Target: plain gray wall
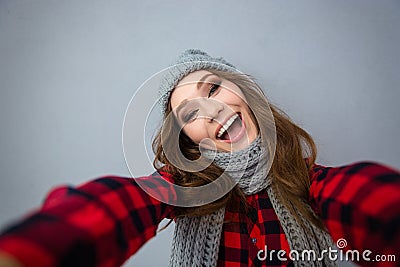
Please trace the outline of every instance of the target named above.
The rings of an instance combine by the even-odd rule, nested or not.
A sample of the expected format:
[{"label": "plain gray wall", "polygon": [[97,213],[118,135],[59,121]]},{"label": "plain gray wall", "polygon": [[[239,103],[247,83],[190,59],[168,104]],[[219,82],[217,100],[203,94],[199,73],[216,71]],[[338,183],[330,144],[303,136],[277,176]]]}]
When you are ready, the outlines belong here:
[{"label": "plain gray wall", "polygon": [[[134,92],[151,75],[172,63],[180,52],[188,48],[201,48],[216,56],[223,56],[243,71],[254,76],[266,92],[271,102],[281,107],[300,125],[310,132],[317,142],[319,150],[319,164],[339,165],[362,160],[375,160],[400,169],[400,117],[398,105],[400,97],[400,1],[337,0],[333,1],[199,1],[13,1],[0,0],[0,122],[1,128],[0,151],[0,225],[5,225],[39,205],[51,187],[61,184],[78,184],[103,174],[130,175],[124,160],[121,141],[122,124],[125,110]],[[146,245],[125,266],[167,266],[172,226]],[[138,152],[135,172],[143,174],[153,172],[146,156]],[[138,146],[143,146],[143,140],[138,140]]]}]

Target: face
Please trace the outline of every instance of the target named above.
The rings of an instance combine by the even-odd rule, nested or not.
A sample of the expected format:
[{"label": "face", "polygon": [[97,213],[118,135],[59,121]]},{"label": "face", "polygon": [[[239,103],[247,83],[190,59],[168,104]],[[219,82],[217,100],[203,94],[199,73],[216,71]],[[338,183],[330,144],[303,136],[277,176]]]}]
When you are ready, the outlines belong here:
[{"label": "face", "polygon": [[185,134],[193,141],[203,147],[210,149],[216,149],[220,151],[234,151],[246,148],[256,137],[258,133],[256,124],[242,92],[238,86],[231,82],[203,69],[189,74],[180,81],[174,90],[171,95],[170,102],[173,112],[181,126]]}]

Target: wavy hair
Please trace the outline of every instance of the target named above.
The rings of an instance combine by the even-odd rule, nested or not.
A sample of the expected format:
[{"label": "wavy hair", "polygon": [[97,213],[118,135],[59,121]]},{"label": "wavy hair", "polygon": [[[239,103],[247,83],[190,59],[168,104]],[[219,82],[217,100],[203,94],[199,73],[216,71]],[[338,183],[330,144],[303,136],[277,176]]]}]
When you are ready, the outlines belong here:
[{"label": "wavy hair", "polygon": [[[266,97],[261,89],[250,76],[244,74],[210,70],[214,74],[235,84],[240,88],[251,111],[262,137],[266,138],[267,149],[274,158],[270,166],[269,175],[272,179],[272,184],[279,199],[294,216],[299,223],[303,224],[298,213],[321,229],[325,229],[321,221],[313,212],[308,204],[310,182],[309,173],[315,161],[317,153],[315,144],[311,136],[304,130],[295,124],[282,110],[268,102]],[[157,133],[153,141],[153,148],[155,155],[153,164],[156,169],[166,171],[171,174],[175,184],[182,186],[195,187],[207,184],[214,181],[222,176],[224,181],[228,183],[229,179],[220,167],[212,164],[200,171],[191,172],[182,170],[168,160],[163,150],[167,149],[173,153],[181,153],[189,160],[196,160],[200,159],[199,145],[195,143],[180,129],[178,121],[171,112],[170,94],[164,116],[163,125]],[[245,204],[245,196],[238,186],[235,187],[219,199],[211,203],[196,207],[175,207],[176,216],[199,216],[209,214],[227,205],[238,210],[240,203]],[[276,148],[269,145],[268,138],[275,138]],[[174,144],[173,139],[179,135],[178,145]]]}]

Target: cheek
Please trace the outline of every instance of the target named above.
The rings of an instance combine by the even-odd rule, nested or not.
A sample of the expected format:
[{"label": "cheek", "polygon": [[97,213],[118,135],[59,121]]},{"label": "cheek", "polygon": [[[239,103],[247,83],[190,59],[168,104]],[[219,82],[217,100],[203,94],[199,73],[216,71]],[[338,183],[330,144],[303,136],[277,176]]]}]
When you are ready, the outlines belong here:
[{"label": "cheek", "polygon": [[209,137],[205,127],[204,126],[201,122],[202,121],[195,121],[187,125],[183,128],[184,133],[193,141],[198,144],[205,138]]},{"label": "cheek", "polygon": [[222,102],[229,106],[229,105],[238,106],[247,106],[246,101],[245,103],[244,97],[240,91],[240,93],[229,90],[223,90],[219,96],[218,96]]}]

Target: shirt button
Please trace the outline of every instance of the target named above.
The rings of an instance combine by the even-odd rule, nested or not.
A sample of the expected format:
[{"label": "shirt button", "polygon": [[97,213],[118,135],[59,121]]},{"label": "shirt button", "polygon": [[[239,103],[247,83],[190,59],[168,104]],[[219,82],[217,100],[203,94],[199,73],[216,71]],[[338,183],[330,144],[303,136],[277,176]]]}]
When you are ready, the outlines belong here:
[{"label": "shirt button", "polygon": [[257,242],[257,238],[251,238],[251,242],[254,244]]}]

